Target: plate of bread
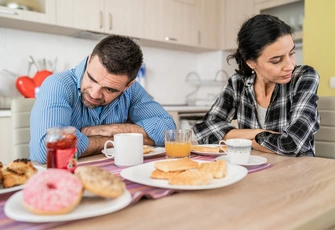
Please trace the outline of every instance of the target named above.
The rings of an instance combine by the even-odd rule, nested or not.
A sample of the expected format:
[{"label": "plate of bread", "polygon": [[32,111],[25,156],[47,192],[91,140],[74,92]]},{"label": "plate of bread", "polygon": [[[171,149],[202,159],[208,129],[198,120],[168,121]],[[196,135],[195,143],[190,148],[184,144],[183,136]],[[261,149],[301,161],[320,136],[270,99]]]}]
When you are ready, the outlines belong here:
[{"label": "plate of bread", "polygon": [[[165,148],[161,147],[157,147],[145,145],[144,144],[143,149],[144,158],[147,158],[159,155],[165,153]],[[112,155],[114,151],[114,148],[107,148],[106,150],[108,155]],[[105,150],[100,151],[106,155]]]},{"label": "plate of bread", "polygon": [[245,177],[248,172],[246,168],[241,166],[228,163],[223,160],[210,162],[206,161],[193,160],[189,158],[183,158],[181,159],[170,159],[151,162],[123,169],[120,174],[125,179],[138,183],[150,186],[169,189],[188,190],[199,190],[220,188],[237,182]]},{"label": "plate of bread", "polygon": [[[219,156],[227,154],[220,148],[220,145],[216,144],[205,144],[203,145],[192,145],[191,148],[191,152],[194,153],[201,155],[204,155]],[[222,146],[226,151],[227,151],[227,147],[226,146]]]},{"label": "plate of bread", "polygon": [[3,165],[0,161],[0,194],[8,193],[22,189],[27,180],[33,175],[38,172],[43,170],[47,170],[44,167],[38,166],[33,165],[29,159],[28,159],[22,158],[24,159],[18,159],[6,165]]}]

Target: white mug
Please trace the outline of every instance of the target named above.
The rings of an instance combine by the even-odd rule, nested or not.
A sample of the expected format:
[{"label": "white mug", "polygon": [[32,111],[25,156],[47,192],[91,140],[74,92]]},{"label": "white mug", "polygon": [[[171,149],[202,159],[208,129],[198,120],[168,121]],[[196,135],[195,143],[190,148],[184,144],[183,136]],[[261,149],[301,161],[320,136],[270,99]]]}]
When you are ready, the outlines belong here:
[{"label": "white mug", "polygon": [[[227,140],[221,140],[219,143],[222,150],[227,153],[230,163],[239,164],[244,164],[248,163],[249,158],[252,146],[252,141],[247,139],[229,139]],[[222,145],[226,145],[228,148],[228,152],[226,152],[222,146]]]},{"label": "white mug", "polygon": [[[123,133],[119,134],[114,134],[114,141],[110,140],[106,141],[104,145],[104,153],[107,158],[114,158],[114,163],[116,166],[123,167],[138,165],[143,163],[143,134],[137,133]],[[114,147],[113,151],[107,151],[107,143],[112,143]]]}]

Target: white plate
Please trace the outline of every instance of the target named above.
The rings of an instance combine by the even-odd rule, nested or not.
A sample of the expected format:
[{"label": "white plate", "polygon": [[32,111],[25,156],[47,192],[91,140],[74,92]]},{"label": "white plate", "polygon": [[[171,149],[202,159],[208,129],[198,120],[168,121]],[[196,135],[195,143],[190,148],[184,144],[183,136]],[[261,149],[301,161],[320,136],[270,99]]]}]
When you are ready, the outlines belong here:
[{"label": "white plate", "polygon": [[[255,166],[263,164],[267,162],[267,159],[263,157],[258,156],[250,155],[248,162],[244,164],[239,164],[237,165],[248,166]],[[217,157],[216,160],[224,159],[226,162],[230,162],[228,156],[219,156],[221,157]]]},{"label": "white plate", "polygon": [[[165,148],[161,147],[153,147],[153,151],[147,154],[144,154],[144,158],[146,158],[162,154],[163,153],[165,153]],[[113,154],[114,150],[114,148],[107,148],[106,150],[108,155]],[[100,151],[104,154],[105,154],[105,151],[104,150]]]},{"label": "white plate", "polygon": [[[235,183],[240,180],[246,176],[248,172],[246,168],[244,167],[227,163],[227,174],[225,178],[219,179],[213,179],[210,184],[198,186],[189,186],[173,185],[169,185],[167,180],[154,179],[150,178],[151,173],[154,169],[154,162],[150,162],[144,164],[131,167],[122,170],[120,174],[122,177],[128,180],[145,185],[157,187],[169,189],[192,190],[198,190],[211,189],[223,187]],[[203,161],[197,161],[200,162],[205,162]]]},{"label": "white plate", "polygon": [[[192,153],[195,153],[201,155],[216,156],[226,155],[226,153],[224,152],[207,152],[197,151],[191,150]],[[196,146],[211,147],[213,148],[219,146],[218,144],[205,144],[203,145],[194,145]]]},{"label": "white plate", "polygon": [[[0,194],[8,193],[11,192],[20,190],[24,187],[24,183],[23,185],[11,187],[12,188],[0,188]],[[46,168],[41,166],[33,166],[39,171],[37,172],[44,170],[46,170]]]},{"label": "white plate", "polygon": [[70,213],[61,215],[37,215],[27,211],[23,205],[22,191],[17,192],[8,199],[5,205],[4,210],[6,216],[14,220],[19,221],[32,222],[36,223],[45,222],[54,222],[75,220],[92,217],[103,215],[110,213],[115,212],[122,209],[127,206],[131,203],[132,199],[130,192],[126,190],[123,195],[115,199],[91,198],[83,197],[79,205],[73,210]]}]

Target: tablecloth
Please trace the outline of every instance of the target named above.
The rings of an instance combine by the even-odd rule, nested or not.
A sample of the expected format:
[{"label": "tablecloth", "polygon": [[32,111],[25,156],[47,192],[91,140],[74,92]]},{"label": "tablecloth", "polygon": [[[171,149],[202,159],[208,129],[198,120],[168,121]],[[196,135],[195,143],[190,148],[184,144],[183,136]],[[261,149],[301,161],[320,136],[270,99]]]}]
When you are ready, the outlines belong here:
[{"label": "tablecloth", "polygon": [[[7,217],[4,212],[4,208],[5,204],[9,197],[16,192],[4,194],[0,194],[0,229],[27,229],[31,230],[42,229],[46,229],[61,225],[66,224],[66,222],[43,223],[33,223],[21,222],[13,220]],[[165,189],[159,188],[143,185],[126,180],[124,180],[126,187],[132,195],[132,201],[130,205],[134,205],[134,204],[144,197],[151,199],[158,199],[170,195],[174,193],[179,192],[178,190]],[[94,165],[105,169],[119,176],[120,173],[123,168],[120,168],[114,165],[114,161],[110,159],[103,159],[99,160],[81,163],[78,164],[78,167],[86,165]],[[247,167],[248,173],[252,173],[272,167],[272,165],[268,163],[257,166]],[[192,159],[198,160],[209,161],[214,161],[216,157],[212,156],[208,156],[192,155]],[[163,159],[166,157],[163,155],[151,158],[145,158],[144,163]]]}]

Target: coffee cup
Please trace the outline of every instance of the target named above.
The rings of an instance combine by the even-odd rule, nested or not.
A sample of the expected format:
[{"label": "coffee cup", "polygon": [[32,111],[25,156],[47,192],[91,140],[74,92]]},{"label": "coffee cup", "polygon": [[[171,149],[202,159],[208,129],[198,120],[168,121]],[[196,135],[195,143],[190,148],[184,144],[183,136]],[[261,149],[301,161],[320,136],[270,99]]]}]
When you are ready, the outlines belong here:
[{"label": "coffee cup", "polygon": [[[247,139],[230,139],[226,140],[221,140],[219,143],[222,150],[227,153],[230,163],[239,164],[244,164],[248,163],[252,146],[252,141]],[[223,146],[226,145],[229,151],[225,151],[225,149],[221,146]]]},{"label": "coffee cup", "polygon": [[[104,146],[104,150],[103,152],[107,158],[114,158],[114,164],[119,167],[124,167],[137,165],[143,163],[143,134],[137,133],[123,133],[114,135],[114,140],[109,140],[105,142]],[[113,151],[107,151],[107,147],[108,143],[112,143],[114,147]]]}]

